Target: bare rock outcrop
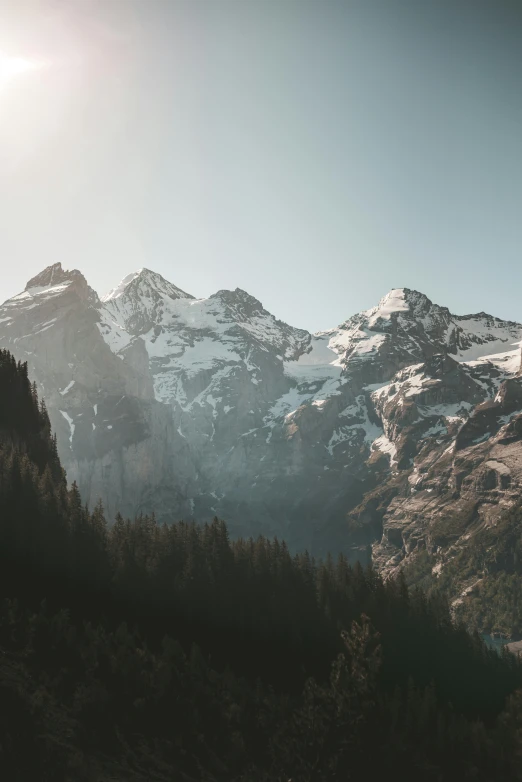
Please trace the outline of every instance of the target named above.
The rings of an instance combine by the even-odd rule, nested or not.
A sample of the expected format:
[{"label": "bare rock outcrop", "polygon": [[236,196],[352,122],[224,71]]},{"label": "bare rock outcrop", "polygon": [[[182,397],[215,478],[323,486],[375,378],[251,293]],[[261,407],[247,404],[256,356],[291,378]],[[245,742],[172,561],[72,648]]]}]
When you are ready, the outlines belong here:
[{"label": "bare rock outcrop", "polygon": [[148,268],[132,273],[108,294],[100,299],[80,273],[55,264],[34,277],[23,292],[0,307],[0,343],[27,364],[48,406],[65,468],[91,505],[100,495],[111,515],[119,508],[125,515],[154,510],[159,519],[194,518],[204,521],[216,514],[227,519],[233,534],[284,535],[293,548],[350,552],[351,558],[372,558],[387,573],[423,548],[438,552],[450,547],[473,527],[510,502],[519,485],[517,458],[522,424],[515,412],[522,410],[519,373],[522,326],[483,314],[456,317],[415,290],[394,288],[373,308],[353,316],[332,330],[311,334],[275,319],[256,298],[241,289],[221,290],[206,299],[196,299]]}]

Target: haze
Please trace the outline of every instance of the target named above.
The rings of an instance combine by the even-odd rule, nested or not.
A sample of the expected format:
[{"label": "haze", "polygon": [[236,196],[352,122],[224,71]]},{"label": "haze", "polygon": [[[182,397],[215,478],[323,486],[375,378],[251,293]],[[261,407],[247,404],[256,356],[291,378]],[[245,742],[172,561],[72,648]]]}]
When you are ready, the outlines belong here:
[{"label": "haze", "polygon": [[196,296],[206,296],[221,288],[245,288],[279,318],[312,331],[328,327],[373,304],[391,287],[415,287],[458,313],[482,311],[521,321],[522,168],[521,17],[520,3],[456,0],[197,0],[78,0],[73,3],[4,1],[0,13],[0,51],[14,58],[48,63],[46,68],[18,74],[0,94],[0,300],[19,292],[29,278],[54,261],[81,270],[100,294],[115,286],[124,275],[145,265]]}]

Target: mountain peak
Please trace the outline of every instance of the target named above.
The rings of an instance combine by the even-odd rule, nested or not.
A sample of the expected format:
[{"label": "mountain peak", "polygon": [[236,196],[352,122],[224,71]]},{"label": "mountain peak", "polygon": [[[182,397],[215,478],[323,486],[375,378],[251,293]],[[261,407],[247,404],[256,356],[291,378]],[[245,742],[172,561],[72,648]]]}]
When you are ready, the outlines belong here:
[{"label": "mountain peak", "polygon": [[390,321],[393,317],[400,313],[407,313],[417,316],[424,314],[432,308],[433,304],[429,298],[424,294],[418,291],[407,288],[393,288],[382,298],[377,306],[370,309],[364,313],[368,319],[368,325],[370,329],[374,326],[383,321]]},{"label": "mountain peak", "polygon": [[138,277],[139,277],[144,270],[140,269],[124,277],[117,286],[101,297],[101,300],[104,302],[115,299],[124,294],[128,286]]},{"label": "mountain peak", "polygon": [[123,296],[133,298],[142,296],[149,297],[153,294],[158,295],[158,294],[165,295],[172,299],[188,298],[191,299],[194,297],[175,286],[158,273],[144,267],[123,278],[117,286],[102,297],[102,302],[106,303],[118,299]]},{"label": "mountain peak", "polygon": [[243,289],[237,288],[235,290],[221,289],[214,294],[209,298],[218,298],[226,305],[240,312],[245,315],[250,316],[257,314],[266,313],[261,302]]},{"label": "mountain peak", "polygon": [[86,280],[80,271],[76,270],[64,270],[60,261],[47,267],[37,275],[28,281],[25,288],[26,291],[36,288],[44,288],[71,282],[75,281],[79,281],[86,284]]}]

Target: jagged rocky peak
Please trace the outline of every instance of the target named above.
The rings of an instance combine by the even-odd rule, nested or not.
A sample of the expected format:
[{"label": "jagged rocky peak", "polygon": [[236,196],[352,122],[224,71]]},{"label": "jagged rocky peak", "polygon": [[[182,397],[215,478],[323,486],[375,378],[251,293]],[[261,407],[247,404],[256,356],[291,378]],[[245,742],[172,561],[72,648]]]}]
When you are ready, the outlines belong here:
[{"label": "jagged rocky peak", "polygon": [[519,325],[516,321],[510,321],[499,318],[483,311],[482,312],[464,315],[454,315],[452,316],[455,321],[465,321],[470,320],[483,321],[488,327],[501,326],[511,326],[511,327]]},{"label": "jagged rocky peak", "polygon": [[146,268],[143,268],[126,276],[118,286],[102,297],[102,307],[111,319],[116,322],[132,336],[143,335],[172,315],[172,304],[181,300],[193,300],[194,297],[172,284],[161,275]]},{"label": "jagged rocky peak", "polygon": [[220,298],[222,301],[233,304],[242,303],[246,303],[262,312],[264,310],[262,303],[257,299],[246,291],[240,288],[236,288],[235,290],[221,289],[211,296],[210,298]]},{"label": "jagged rocky peak", "polygon": [[369,338],[367,332],[384,335],[395,333],[399,331],[409,331],[413,328],[433,337],[436,333],[440,337],[447,327],[451,320],[451,315],[448,309],[435,304],[424,294],[418,291],[406,288],[397,288],[389,291],[386,295],[382,297],[377,306],[361,312],[351,317],[340,326],[338,330],[344,332],[349,332],[358,338]]},{"label": "jagged rocky peak", "polygon": [[[338,328],[336,341],[348,347],[348,351],[369,354],[378,349],[387,351],[392,345],[405,351],[404,358],[408,364],[413,360],[424,360],[435,353],[447,353],[462,361],[473,361],[494,354],[512,352],[516,347],[518,356],[522,330],[521,324],[503,320],[484,313],[461,316],[453,315],[448,308],[434,303],[422,292],[406,288],[393,289],[383,297],[377,306],[353,316]],[[510,360],[516,360],[513,354]]]},{"label": "jagged rocky peak", "polygon": [[97,307],[99,303],[98,295],[88,284],[83,274],[78,269],[65,270],[60,262],[58,262],[49,266],[28,281],[24,291],[8,301],[5,305],[16,308],[20,306],[23,310],[29,303],[45,304],[49,298],[55,299],[65,294],[68,298],[70,292],[74,294],[89,306]]},{"label": "jagged rocky peak", "polygon": [[214,294],[209,298],[218,299],[231,311],[235,313],[238,319],[242,320],[247,319],[255,315],[268,315],[261,302],[247,292],[239,288],[233,290],[221,289]]},{"label": "jagged rocky peak", "polygon": [[64,270],[60,261],[47,267],[37,275],[28,281],[24,290],[29,291],[36,288],[46,288],[76,282],[81,284],[87,286],[87,281],[81,272],[77,270]]},{"label": "jagged rocky peak", "polygon": [[106,303],[118,300],[136,300],[142,298],[158,298],[158,296],[165,296],[174,300],[182,298],[195,298],[179,288],[167,280],[160,274],[146,268],[142,268],[123,278],[118,286],[102,297],[102,302]]},{"label": "jagged rocky peak", "polygon": [[328,347],[338,354],[340,363],[358,383],[364,385],[388,381],[400,368],[423,361],[428,357],[446,351],[446,336],[451,317],[448,309],[433,304],[429,298],[420,292],[406,288],[393,289],[382,298],[377,306],[354,315],[336,329],[319,336],[323,339],[328,336]]},{"label": "jagged rocky peak", "polygon": [[[434,306],[430,299],[424,294],[418,291],[405,288],[396,288],[391,290],[382,298],[377,306],[369,310],[364,313],[368,320],[368,326],[372,329],[376,326],[384,326],[401,313],[405,313],[410,316],[418,317],[427,314]],[[444,308],[436,308],[445,311],[449,316],[449,311]]]}]

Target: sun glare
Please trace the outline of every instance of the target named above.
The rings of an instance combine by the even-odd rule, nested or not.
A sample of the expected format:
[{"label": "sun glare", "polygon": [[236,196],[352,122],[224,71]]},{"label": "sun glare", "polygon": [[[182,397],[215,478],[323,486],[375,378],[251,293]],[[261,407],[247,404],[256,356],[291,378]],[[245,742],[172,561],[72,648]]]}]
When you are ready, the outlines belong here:
[{"label": "sun glare", "polygon": [[38,70],[41,66],[40,62],[19,57],[12,57],[0,51],[0,86],[8,82],[15,77],[23,73],[33,70]]}]

